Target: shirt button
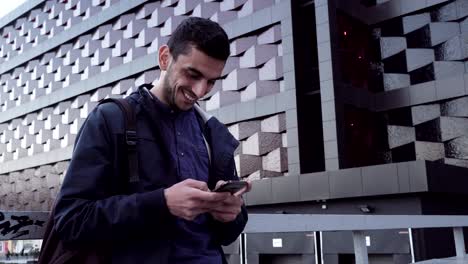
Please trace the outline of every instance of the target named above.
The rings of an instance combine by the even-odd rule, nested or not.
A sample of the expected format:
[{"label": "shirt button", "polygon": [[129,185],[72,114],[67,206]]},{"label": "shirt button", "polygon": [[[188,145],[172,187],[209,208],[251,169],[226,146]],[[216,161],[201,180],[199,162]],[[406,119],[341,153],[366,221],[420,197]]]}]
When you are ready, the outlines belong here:
[{"label": "shirt button", "polygon": [[181,132],[178,131],[177,134],[179,137],[181,134]]},{"label": "shirt button", "polygon": [[182,156],[184,156],[184,153],[182,152],[179,154]]}]

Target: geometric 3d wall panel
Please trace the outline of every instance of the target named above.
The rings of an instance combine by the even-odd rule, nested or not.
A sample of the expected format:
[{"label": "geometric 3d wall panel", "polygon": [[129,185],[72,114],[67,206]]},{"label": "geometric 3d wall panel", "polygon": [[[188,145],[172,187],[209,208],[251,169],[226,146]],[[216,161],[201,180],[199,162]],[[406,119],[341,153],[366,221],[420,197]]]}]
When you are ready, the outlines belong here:
[{"label": "geometric 3d wall panel", "polygon": [[441,108],[439,104],[425,104],[427,105],[422,105],[411,107],[412,120],[412,124],[415,125],[434,119],[441,116],[441,112],[440,108]]},{"label": "geometric 3d wall panel", "polygon": [[[63,44],[53,51],[45,54],[33,63],[26,65],[29,72],[25,71],[24,67],[19,67],[0,76],[0,107],[3,111],[64,88],[88,78],[134,60],[140,57],[157,51],[151,48],[153,44],[158,46],[166,42],[167,38],[160,35],[159,26],[151,31],[146,26],[152,16],[139,16],[135,13],[131,12],[120,17],[109,24],[100,26],[87,35],[80,36],[68,43]],[[234,40],[233,43],[241,46],[235,50],[226,67],[219,89],[212,97],[206,99],[207,110],[213,110],[234,103],[251,100],[278,92],[282,78],[281,52],[280,28],[277,24],[258,32],[258,36],[251,36]],[[31,88],[35,83],[39,87]]]},{"label": "geometric 3d wall panel", "polygon": [[65,161],[56,163],[9,173],[10,174],[0,176],[0,208],[4,208],[13,211],[49,210],[53,203],[59,189],[64,176],[68,167],[69,162]]},{"label": "geometric 3d wall panel", "polygon": [[[182,20],[190,16],[198,16],[208,18],[223,24],[249,16],[259,11],[276,5],[278,1],[229,0],[225,1],[148,1],[127,10],[125,6],[133,1],[107,0],[47,0],[35,7],[0,29],[0,65],[13,65],[15,57],[23,57],[40,46],[45,52],[11,67],[0,74],[0,112],[10,111],[16,107],[21,107],[35,101],[53,98],[91,78],[99,78],[102,73],[111,78],[105,84],[67,99],[0,123],[0,163],[18,161],[72,146],[79,130],[88,115],[102,99],[110,97],[126,97],[142,84],[154,82],[161,74],[157,67],[117,79],[113,79],[120,66],[131,63],[140,58],[150,57],[155,59],[159,47],[167,42],[172,32]],[[282,27],[278,19],[277,22],[244,32],[230,40],[231,52],[221,77],[216,83],[212,93],[199,104],[206,110],[216,110],[228,105],[245,102],[284,91]],[[256,179],[287,174],[286,125],[284,112],[234,124],[228,128],[242,143],[236,152],[237,170],[241,176]],[[17,210],[49,210],[59,187],[68,162],[53,163],[0,175],[0,209]],[[57,37],[94,21],[101,14],[108,11],[123,12],[94,27],[53,47],[48,47]],[[119,4],[127,11],[115,10]]]},{"label": "geometric 3d wall panel", "polygon": [[[383,64],[382,79],[384,91],[406,88],[412,85],[432,81],[444,80],[453,76],[460,76],[467,73],[466,60],[468,56],[468,0],[456,0],[436,6],[426,10],[396,18],[401,27],[394,29],[390,35],[384,30],[376,29],[380,47],[380,59]],[[393,162],[419,159],[437,161],[459,166],[468,167],[467,143],[466,136],[468,132],[468,96],[413,106],[398,110],[401,115],[392,116],[387,127],[388,142]]]},{"label": "geometric 3d wall panel", "polygon": [[405,125],[387,125],[388,142],[392,155],[393,162],[418,159],[438,161],[453,165],[468,167],[468,97],[461,97],[441,102],[414,106],[408,108],[411,114],[411,126]]},{"label": "geometric 3d wall panel", "polygon": [[[414,84],[441,79],[456,75],[464,74],[466,70],[463,62],[468,56],[468,8],[465,0],[458,0],[433,8],[433,10],[405,16],[399,18],[402,27],[399,33],[394,32],[390,35],[383,35],[379,36],[380,48],[380,57],[383,63],[383,86],[385,91],[407,87]],[[378,28],[375,32],[381,32]]]},{"label": "geometric 3d wall panel", "polygon": [[44,152],[48,152],[58,148],[62,148],[73,145],[76,136],[80,128],[88,115],[94,108],[100,100],[109,97],[119,97],[126,96],[136,89],[137,84],[141,82],[153,82],[160,72],[154,70],[150,70],[137,75],[133,78],[123,79],[105,87],[101,87],[93,91],[59,103],[53,106],[41,109],[37,112],[29,114],[21,118],[14,119],[8,123],[0,124],[0,162],[5,162],[10,160],[14,160]]},{"label": "geometric 3d wall panel", "polygon": [[272,177],[284,175],[288,171],[287,154],[286,130],[285,113],[280,113],[275,115],[255,120],[246,121],[231,125],[228,128],[232,135],[241,143],[235,154],[237,172],[240,177],[252,180],[268,177]]}]

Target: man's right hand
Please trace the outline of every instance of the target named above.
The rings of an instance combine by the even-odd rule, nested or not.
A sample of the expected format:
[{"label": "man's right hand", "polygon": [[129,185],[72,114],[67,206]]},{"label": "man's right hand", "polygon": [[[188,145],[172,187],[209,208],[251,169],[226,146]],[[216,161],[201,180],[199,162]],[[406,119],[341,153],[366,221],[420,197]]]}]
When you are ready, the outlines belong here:
[{"label": "man's right hand", "polygon": [[195,180],[191,179],[187,179],[172,186],[164,190],[165,197],[167,206],[171,214],[187,220],[194,220],[197,216],[221,205],[226,198],[231,194],[227,193],[221,193],[211,192],[205,182]]}]

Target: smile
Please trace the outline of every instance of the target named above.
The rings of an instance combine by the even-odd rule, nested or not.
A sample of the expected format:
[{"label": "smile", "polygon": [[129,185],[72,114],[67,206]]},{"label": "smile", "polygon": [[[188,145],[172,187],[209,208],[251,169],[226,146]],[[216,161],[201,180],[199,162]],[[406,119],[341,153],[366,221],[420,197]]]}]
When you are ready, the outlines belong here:
[{"label": "smile", "polygon": [[186,99],[192,102],[195,102],[196,100],[196,98],[188,94],[187,91],[183,90],[182,89],[182,93]]}]

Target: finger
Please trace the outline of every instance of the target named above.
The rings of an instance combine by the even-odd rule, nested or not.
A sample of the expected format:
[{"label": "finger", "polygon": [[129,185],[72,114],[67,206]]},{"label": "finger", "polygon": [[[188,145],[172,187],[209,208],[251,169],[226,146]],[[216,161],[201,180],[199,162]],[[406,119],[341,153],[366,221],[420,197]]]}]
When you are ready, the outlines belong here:
[{"label": "finger", "polygon": [[231,195],[228,193],[219,193],[206,191],[195,189],[193,191],[194,198],[195,198],[202,201],[211,202],[218,202],[223,201],[229,197]]},{"label": "finger", "polygon": [[245,192],[250,192],[252,188],[252,182],[250,180],[246,180],[247,184],[248,184],[247,187],[247,191]]},{"label": "finger", "polygon": [[201,208],[197,207],[199,208],[193,208],[186,210],[183,216],[183,218],[188,220],[192,220],[196,218],[200,215],[211,211],[208,209]]},{"label": "finger", "polygon": [[234,221],[237,216],[237,214],[223,213],[219,213],[217,214],[213,214],[213,215],[218,221],[227,222]]},{"label": "finger", "polygon": [[218,215],[236,214],[237,213],[236,211],[226,210],[214,210],[216,211],[212,211],[210,212]]},{"label": "finger", "polygon": [[184,210],[178,215],[177,216],[186,220],[192,220],[196,217],[195,216],[192,212],[192,210]]},{"label": "finger", "polygon": [[[220,207],[222,206],[222,201],[217,201],[217,202],[202,200],[195,196],[191,196],[193,197],[182,205],[184,209],[188,211],[187,215],[188,214],[194,212],[198,213],[203,212],[201,213],[207,212],[213,210],[213,208]],[[199,192],[203,192],[195,189],[193,189]]]},{"label": "finger", "polygon": [[241,207],[239,206],[220,206],[222,207],[217,207],[211,210],[211,212],[213,212],[225,214],[236,214],[236,215],[241,212]]},{"label": "finger", "polygon": [[245,187],[244,187],[235,193],[234,192],[233,196],[238,197],[239,197],[243,194],[247,192],[248,188],[248,186],[247,186]]},{"label": "finger", "polygon": [[241,197],[232,195],[228,197],[223,202],[224,207],[225,206],[229,206],[240,207],[243,203],[243,201]]},{"label": "finger", "polygon": [[198,209],[194,209],[191,211],[191,215],[194,216],[195,219],[198,215],[203,214],[210,211],[211,210],[200,208],[196,208]]},{"label": "finger", "polygon": [[222,206],[214,208],[210,211],[213,213],[223,214],[228,213],[233,209],[231,208],[229,208],[225,206]]},{"label": "finger", "polygon": [[200,207],[199,208],[206,211],[212,211],[213,209],[223,207],[223,202],[221,201],[214,202],[208,201],[201,201]]},{"label": "finger", "polygon": [[195,179],[188,179],[181,182],[183,183],[187,186],[188,186],[204,191],[209,191],[209,189],[206,183],[206,182],[194,180]]},{"label": "finger", "polygon": [[220,180],[216,183],[215,190],[217,189],[226,183],[228,182],[221,180]]},{"label": "finger", "polygon": [[247,186],[245,187],[233,194],[235,196],[241,196],[241,195],[250,191],[252,187],[252,183],[250,181],[246,180]]}]

